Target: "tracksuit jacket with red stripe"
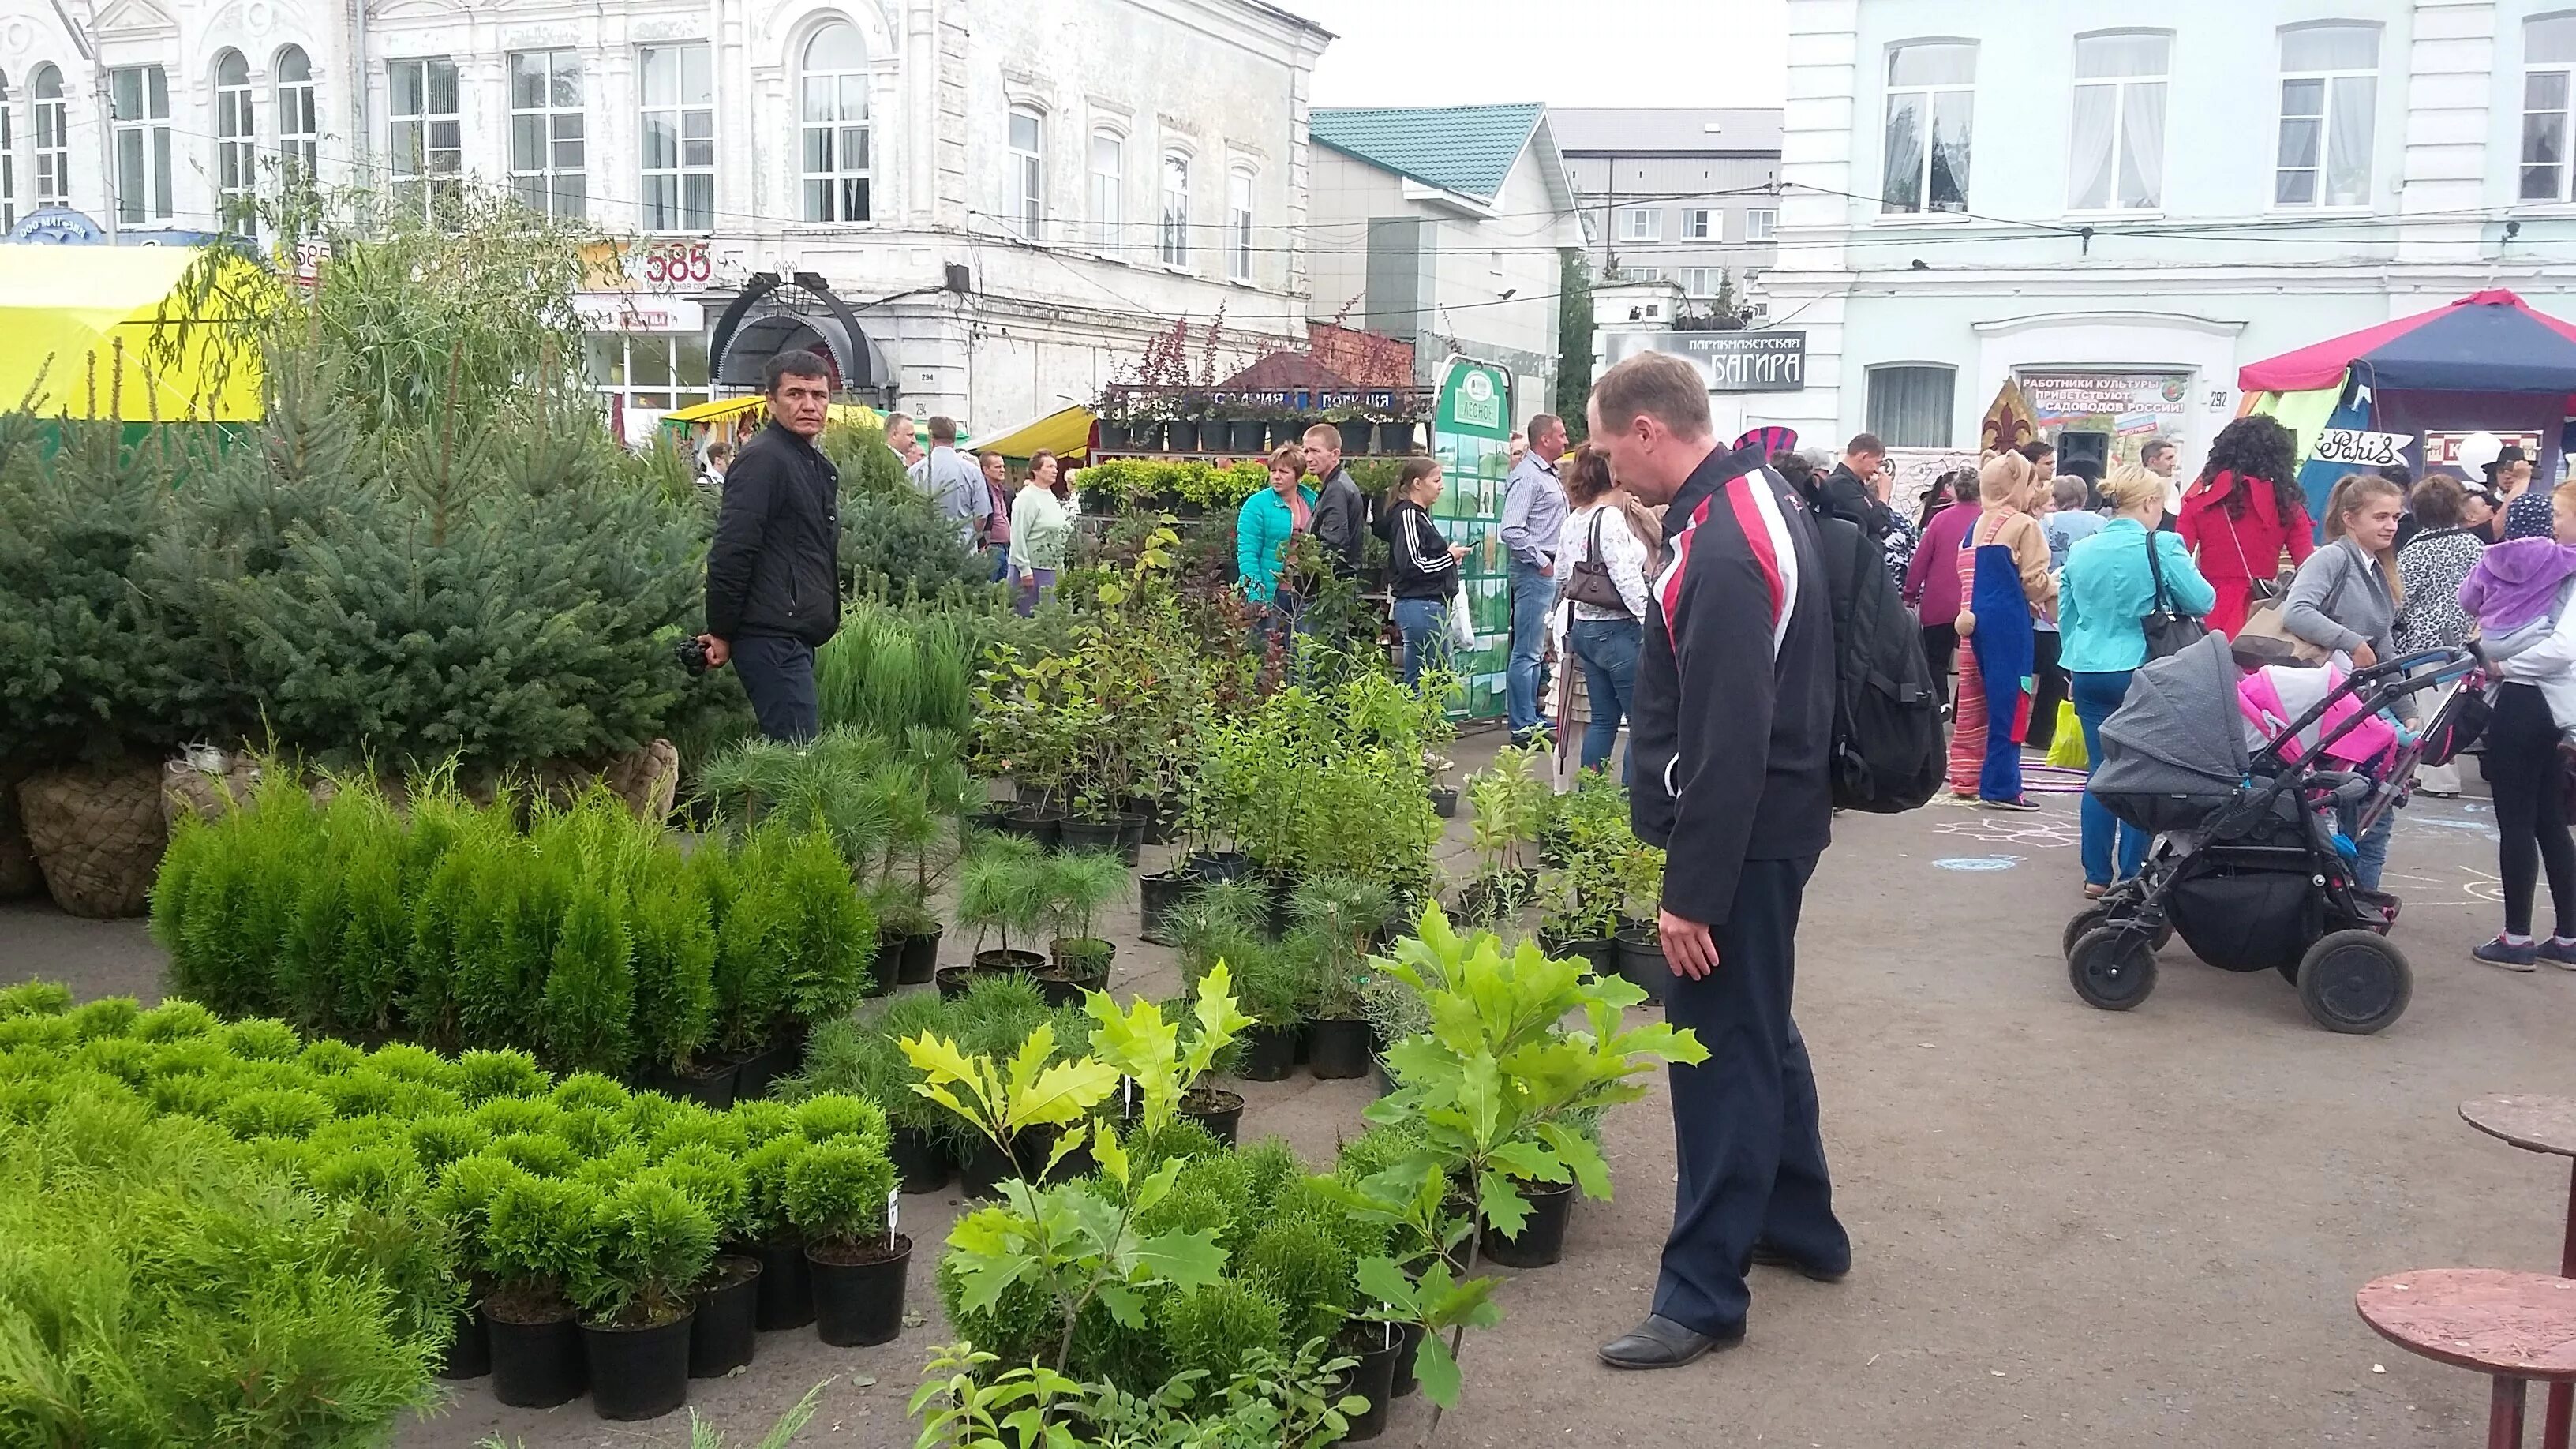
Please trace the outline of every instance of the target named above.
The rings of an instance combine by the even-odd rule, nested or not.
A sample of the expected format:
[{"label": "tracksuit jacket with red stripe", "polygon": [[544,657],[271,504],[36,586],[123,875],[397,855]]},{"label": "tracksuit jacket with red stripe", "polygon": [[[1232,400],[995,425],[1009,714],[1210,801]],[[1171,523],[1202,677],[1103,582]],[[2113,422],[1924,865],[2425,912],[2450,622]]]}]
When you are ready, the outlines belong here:
[{"label": "tracksuit jacket with red stripe", "polygon": [[1813,519],[1799,495],[1750,450],[1712,454],[1692,473],[1667,510],[1665,524],[1671,560],[1652,590],[1632,709],[1632,819],[1637,835],[1669,852],[1661,905],[1678,916],[1710,924],[1727,922],[1744,861],[1818,855],[1829,842],[1831,807],[1828,761],[1834,706],[1835,649],[1830,597]]}]

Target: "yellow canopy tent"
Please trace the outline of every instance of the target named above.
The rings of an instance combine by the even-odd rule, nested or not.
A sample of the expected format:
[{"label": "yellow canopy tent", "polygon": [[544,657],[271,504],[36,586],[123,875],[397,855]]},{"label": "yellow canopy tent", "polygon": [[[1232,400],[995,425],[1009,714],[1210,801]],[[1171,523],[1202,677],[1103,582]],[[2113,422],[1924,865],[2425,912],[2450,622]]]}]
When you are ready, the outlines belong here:
[{"label": "yellow canopy tent", "polygon": [[1063,459],[1086,455],[1096,416],[1086,408],[1074,405],[978,444],[978,450],[998,452],[1007,458],[1025,459],[1040,451],[1050,452]]},{"label": "yellow canopy tent", "polygon": [[[21,408],[45,417],[114,418],[128,423],[171,422],[228,423],[256,421],[262,412],[258,355],[242,331],[230,325],[261,305],[275,283],[263,269],[234,253],[177,247],[63,246],[0,244],[0,410]],[[192,267],[209,254],[216,258],[205,287],[182,287]]]},{"label": "yellow canopy tent", "polygon": [[[710,426],[752,414],[765,414],[765,400],[757,394],[747,396],[700,403],[665,414],[661,420],[664,425]],[[861,422],[882,427],[882,414],[861,404],[832,404],[829,411],[831,420]]]}]

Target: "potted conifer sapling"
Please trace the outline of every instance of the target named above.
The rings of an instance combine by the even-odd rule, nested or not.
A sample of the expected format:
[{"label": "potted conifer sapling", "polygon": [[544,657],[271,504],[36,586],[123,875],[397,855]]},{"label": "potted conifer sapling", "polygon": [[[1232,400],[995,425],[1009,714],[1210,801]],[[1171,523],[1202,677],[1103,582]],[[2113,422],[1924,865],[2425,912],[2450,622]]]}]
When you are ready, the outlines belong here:
[{"label": "potted conifer sapling", "polygon": [[1106,989],[1116,945],[1100,936],[1097,928],[1100,911],[1124,896],[1130,883],[1125,863],[1109,851],[1068,851],[1044,863],[1045,918],[1055,931],[1049,964],[1037,973],[1040,988],[1050,1005],[1077,1005],[1085,991]]},{"label": "potted conifer sapling", "polygon": [[539,1177],[521,1169],[492,1193],[482,1242],[484,1271],[494,1285],[483,1301],[491,1341],[494,1397],[512,1407],[549,1408],[579,1397],[587,1379],[582,1341],[568,1287],[595,1262],[601,1229],[599,1190],[584,1181]]},{"label": "potted conifer sapling", "polygon": [[640,1421],[668,1414],[686,1402],[696,1288],[716,1255],[717,1225],[705,1208],[661,1176],[629,1179],[600,1205],[598,1251],[579,1278],[578,1291],[585,1312],[581,1328],[594,1408],[602,1418]]},{"label": "potted conifer sapling", "polygon": [[896,1174],[884,1152],[876,1144],[852,1136],[812,1144],[789,1175],[785,1205],[789,1220],[805,1239],[819,1337],[828,1344],[845,1348],[889,1342],[901,1332],[911,1240],[895,1230]]}]

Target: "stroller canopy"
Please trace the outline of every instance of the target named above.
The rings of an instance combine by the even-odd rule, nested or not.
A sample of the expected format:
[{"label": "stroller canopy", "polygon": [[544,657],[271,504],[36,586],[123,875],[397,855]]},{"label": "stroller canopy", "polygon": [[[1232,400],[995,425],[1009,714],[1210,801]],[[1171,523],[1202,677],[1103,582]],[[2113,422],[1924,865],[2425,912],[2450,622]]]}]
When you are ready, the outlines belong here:
[{"label": "stroller canopy", "polygon": [[2214,809],[2229,803],[2246,777],[2249,761],[2240,712],[2237,671],[2225,636],[2212,633],[2172,656],[2146,664],[2134,675],[2124,703],[2100,728],[2102,759],[2096,763],[2088,789],[2118,808],[2117,796],[2133,800],[2150,797]]}]

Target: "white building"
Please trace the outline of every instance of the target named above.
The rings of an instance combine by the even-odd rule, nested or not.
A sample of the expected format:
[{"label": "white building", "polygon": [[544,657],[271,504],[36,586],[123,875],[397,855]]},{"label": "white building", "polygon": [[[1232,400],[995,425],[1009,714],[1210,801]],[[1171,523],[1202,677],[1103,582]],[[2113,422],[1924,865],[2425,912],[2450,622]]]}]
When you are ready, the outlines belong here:
[{"label": "white building", "polygon": [[1575,187],[1595,282],[1673,282],[1693,306],[1706,309],[1731,279],[1738,296],[1751,275],[1771,266],[1779,205],[1772,190],[1780,167],[1782,114],[1779,110],[1671,108],[1552,109],[1549,120]]},{"label": "white building", "polygon": [[220,231],[228,195],[272,173],[279,157],[317,167],[324,181],[392,185],[433,204],[436,177],[471,172],[625,240],[584,305],[607,328],[592,350],[599,381],[627,404],[630,432],[663,410],[747,382],[780,345],[827,348],[857,394],[998,429],[1092,395],[1174,317],[1223,317],[1246,351],[1304,339],[1308,82],[1329,33],[1260,0],[630,0],[611,6],[556,0],[0,0],[0,205],[15,223],[39,207],[69,207],[120,233]]},{"label": "white building", "polygon": [[2558,317],[2576,316],[2569,124],[2576,83],[2576,14],[2535,0],[2095,0],[2082,6],[1985,0],[1792,0],[1779,263],[1761,280],[1770,328],[1805,331],[1806,387],[1760,397],[1746,421],[1787,423],[1831,444],[1864,427],[1901,446],[1976,448],[1980,418],[2007,377],[2020,377],[2047,426],[2116,427],[2122,455],[2155,430],[2179,435],[2190,463],[2236,408],[2238,366],[2499,285]]},{"label": "white building", "polygon": [[1552,409],[1559,364],[1559,296],[1564,253],[1582,244],[1571,189],[1542,105],[1532,104],[1406,109],[1325,109],[1314,112],[1313,236],[1309,244],[1314,316],[1414,342],[1418,381],[1436,386],[1446,357],[1456,352],[1505,367],[1514,375],[1513,425]]}]

